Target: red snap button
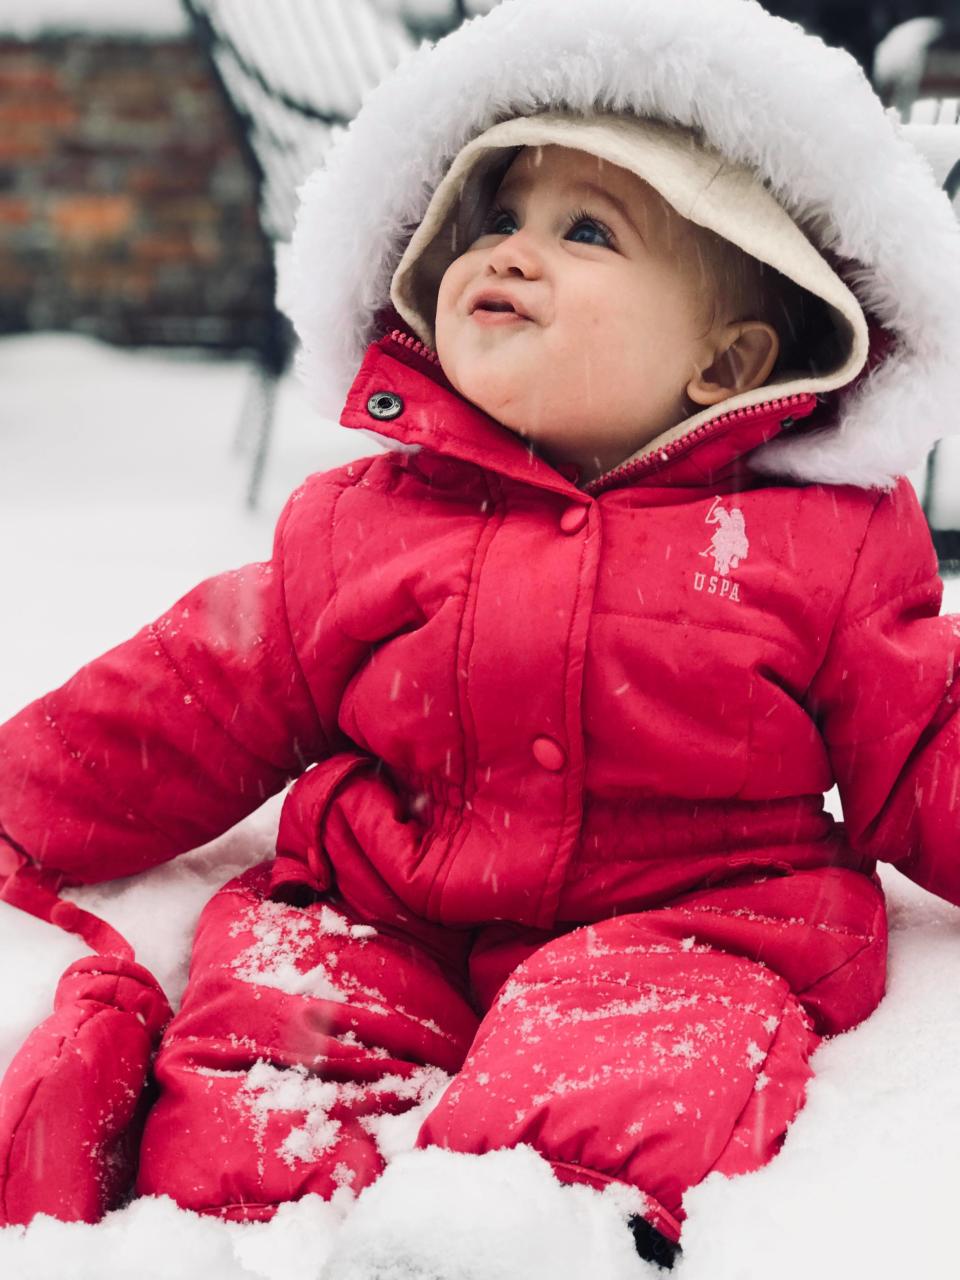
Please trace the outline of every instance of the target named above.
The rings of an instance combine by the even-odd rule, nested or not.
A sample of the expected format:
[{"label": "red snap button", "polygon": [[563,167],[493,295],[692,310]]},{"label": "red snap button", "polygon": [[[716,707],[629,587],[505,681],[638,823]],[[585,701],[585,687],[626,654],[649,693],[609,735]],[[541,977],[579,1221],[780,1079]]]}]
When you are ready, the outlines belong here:
[{"label": "red snap button", "polygon": [[566,762],[566,755],[562,747],[554,739],[544,736],[535,739],[532,744],[532,750],[535,760],[544,768],[553,772],[561,770]]},{"label": "red snap button", "polygon": [[586,506],[580,505],[570,505],[562,514],[560,520],[560,528],[563,533],[570,535],[574,534],[581,530],[587,521],[588,515]]}]

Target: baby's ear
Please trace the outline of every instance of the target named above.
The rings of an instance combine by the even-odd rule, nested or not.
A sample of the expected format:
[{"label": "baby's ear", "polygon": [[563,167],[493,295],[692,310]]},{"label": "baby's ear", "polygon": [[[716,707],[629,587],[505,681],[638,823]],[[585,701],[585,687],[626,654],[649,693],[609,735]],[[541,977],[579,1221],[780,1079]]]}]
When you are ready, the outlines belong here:
[{"label": "baby's ear", "polygon": [[709,365],[693,377],[686,386],[686,394],[694,403],[705,406],[716,404],[732,396],[752,389],[763,384],[771,373],[779,352],[779,338],[771,324],[759,321],[744,321],[726,325],[711,345],[712,349],[708,355]]}]

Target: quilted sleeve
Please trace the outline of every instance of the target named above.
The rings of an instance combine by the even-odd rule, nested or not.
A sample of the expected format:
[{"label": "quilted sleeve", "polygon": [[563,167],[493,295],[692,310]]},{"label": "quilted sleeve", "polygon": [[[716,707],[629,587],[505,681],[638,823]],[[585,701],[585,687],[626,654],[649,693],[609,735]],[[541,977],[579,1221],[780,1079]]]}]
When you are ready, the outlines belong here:
[{"label": "quilted sleeve", "polygon": [[817,720],[826,743],[841,796],[848,839],[867,858],[888,861],[930,891],[960,905],[960,720],[957,715],[960,704],[960,617],[939,616],[942,591],[934,549],[913,488],[904,480],[876,503],[823,663],[810,689],[808,705]]},{"label": "quilted sleeve", "polygon": [[187,851],[229,828],[324,752],[324,734],[296,654],[287,621],[284,581],[287,524],[302,489],[292,496],[278,522],[272,559],[205,580],[139,633],[81,669],[61,687],[29,705],[0,728],[0,846],[6,846],[0,872],[26,857],[72,884],[128,875]]}]

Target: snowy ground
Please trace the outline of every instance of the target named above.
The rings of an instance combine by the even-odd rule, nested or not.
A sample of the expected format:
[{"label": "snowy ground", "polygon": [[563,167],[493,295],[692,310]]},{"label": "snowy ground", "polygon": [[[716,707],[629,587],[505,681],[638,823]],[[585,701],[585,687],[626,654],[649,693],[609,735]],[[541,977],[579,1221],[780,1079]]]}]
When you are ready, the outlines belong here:
[{"label": "snowy ground", "polygon": [[[241,506],[248,461],[231,453],[232,435],[248,377],[242,365],[108,350],[79,338],[43,337],[0,341],[0,720],[156,614],[201,577],[268,553],[274,518],[286,494],[305,474],[371,451],[371,442],[311,417],[294,386],[285,387],[261,512],[250,515]],[[868,1024],[822,1047],[807,1106],[792,1129],[781,1157],[760,1173],[731,1181],[716,1177],[688,1196],[689,1216],[678,1280],[944,1280],[958,1274],[957,1196],[960,1176],[960,914],[892,874],[887,877],[892,929],[889,995]],[[383,1224],[379,1206],[369,1193],[356,1208],[310,1201],[289,1207],[269,1225],[240,1227],[194,1217],[161,1200],[138,1202],[94,1228],[38,1220],[29,1230],[0,1230],[0,1275],[11,1280],[193,1280],[314,1280],[333,1243],[363,1237],[369,1223]],[[456,1156],[424,1169],[431,1196],[417,1198],[391,1230],[430,1230],[450,1264],[444,1280],[630,1280],[658,1274],[619,1249],[619,1225],[609,1204],[549,1186],[533,1162],[486,1157],[483,1186],[472,1163]],[[83,901],[120,927],[173,996],[182,989],[189,938],[200,906],[216,885],[269,850],[276,803],[209,847],[138,879],[83,893]],[[70,937],[0,904],[0,1071],[30,1027],[46,1014],[58,974],[82,950]],[[540,1263],[544,1220],[550,1236],[563,1239],[561,1268]],[[495,1245],[513,1231],[530,1244],[525,1258]],[[960,581],[948,582],[947,604],[960,612]],[[467,1248],[462,1207],[480,1223]],[[488,1272],[467,1269],[476,1258],[493,1258]],[[541,1225],[521,1226],[527,1213]]]}]

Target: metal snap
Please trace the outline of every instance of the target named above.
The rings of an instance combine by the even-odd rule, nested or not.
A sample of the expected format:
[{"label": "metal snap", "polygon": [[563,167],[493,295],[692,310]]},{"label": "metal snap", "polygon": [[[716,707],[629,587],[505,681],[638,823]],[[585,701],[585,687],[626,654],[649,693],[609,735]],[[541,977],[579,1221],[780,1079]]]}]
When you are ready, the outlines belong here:
[{"label": "metal snap", "polygon": [[403,400],[392,392],[382,391],[373,394],[368,400],[367,409],[371,416],[379,420],[390,420],[396,418],[403,410]]}]

